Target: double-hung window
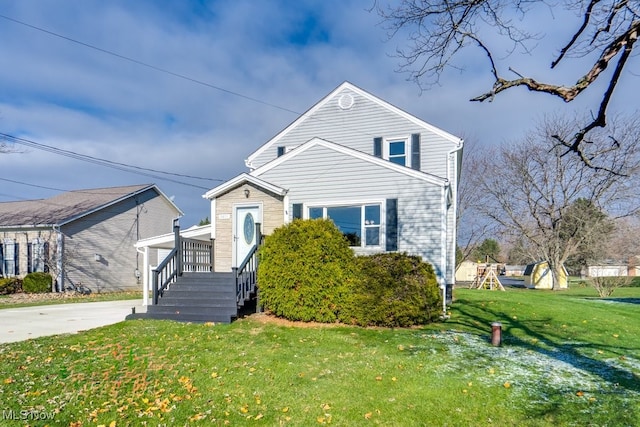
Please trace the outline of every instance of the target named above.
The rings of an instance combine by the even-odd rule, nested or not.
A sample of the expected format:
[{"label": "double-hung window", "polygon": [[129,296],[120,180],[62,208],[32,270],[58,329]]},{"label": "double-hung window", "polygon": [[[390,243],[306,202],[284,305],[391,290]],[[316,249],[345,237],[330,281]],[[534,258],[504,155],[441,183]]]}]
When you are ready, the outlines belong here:
[{"label": "double-hung window", "polygon": [[376,247],[381,245],[381,204],[374,203],[372,204],[361,204],[330,206],[317,206],[309,207],[308,213],[310,219],[315,219],[320,218],[331,219],[347,238],[351,247]]},{"label": "double-hung window", "polygon": [[392,162],[403,166],[407,166],[407,157],[406,140],[390,140],[388,143],[388,160]]},{"label": "double-hung window", "polygon": [[47,244],[44,240],[40,238],[36,238],[29,244],[28,251],[28,272],[41,272],[45,271],[46,256],[45,251]]},{"label": "double-hung window", "polygon": [[19,274],[18,263],[18,244],[11,239],[5,239],[3,247],[3,261],[2,259],[3,275],[6,277],[13,277]]},{"label": "double-hung window", "polygon": [[404,137],[396,137],[392,138],[380,137],[373,137],[373,155],[377,157],[385,159],[393,163],[411,168],[417,170],[421,170],[421,136],[418,132]]}]

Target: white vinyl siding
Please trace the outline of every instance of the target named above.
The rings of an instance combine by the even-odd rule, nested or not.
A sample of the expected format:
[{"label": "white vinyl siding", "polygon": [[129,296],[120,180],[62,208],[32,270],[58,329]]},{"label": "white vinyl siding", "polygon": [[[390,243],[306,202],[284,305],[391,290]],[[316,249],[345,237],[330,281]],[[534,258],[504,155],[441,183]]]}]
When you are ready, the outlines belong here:
[{"label": "white vinyl siding", "polygon": [[[368,154],[373,155],[373,136],[382,136],[387,141],[397,135],[404,135],[408,136],[414,133],[421,134],[421,148],[420,155],[422,171],[445,178],[447,170],[447,153],[455,147],[453,143],[443,137],[420,126],[416,123],[392,112],[380,105],[358,94],[345,89],[354,96],[354,106],[346,111],[338,107],[339,94],[304,120],[301,124],[293,128],[275,143],[254,159],[253,168],[257,168],[278,157],[277,152],[279,146],[290,147],[295,147],[316,137],[321,137],[327,140]],[[409,156],[410,144],[407,142],[407,156]]]},{"label": "white vinyl siding", "polygon": [[[260,174],[260,178],[288,189],[288,212],[293,212],[292,204],[303,203],[305,213],[310,208],[328,206],[327,199],[331,196],[330,205],[351,205],[356,201],[382,200],[393,198],[398,200],[398,251],[411,253],[420,255],[434,266],[439,275],[444,274],[441,270],[442,249],[442,219],[443,215],[441,201],[442,187],[408,175],[318,145],[310,148],[285,162]],[[383,226],[380,233],[386,233]],[[366,246],[360,250],[367,252]]]}]

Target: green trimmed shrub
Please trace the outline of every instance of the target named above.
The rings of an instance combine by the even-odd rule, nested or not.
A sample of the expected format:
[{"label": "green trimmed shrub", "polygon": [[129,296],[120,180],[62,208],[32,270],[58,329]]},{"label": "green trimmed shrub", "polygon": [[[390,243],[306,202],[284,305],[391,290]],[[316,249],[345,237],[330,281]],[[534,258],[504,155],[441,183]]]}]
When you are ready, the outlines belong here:
[{"label": "green trimmed shrub", "polygon": [[260,299],[265,308],[278,316],[291,320],[326,322],[336,322],[343,304],[347,290],[355,280],[355,257],[345,237],[331,220],[316,219],[312,220],[296,220],[275,230],[272,235],[266,237],[264,245],[260,248],[258,276]]},{"label": "green trimmed shrub", "polygon": [[48,273],[38,272],[34,272],[26,275],[23,280],[23,291],[26,293],[46,293],[51,291],[52,287],[52,276]]},{"label": "green trimmed shrub", "polygon": [[13,294],[19,292],[22,288],[22,281],[17,278],[0,278],[0,295],[4,295]]},{"label": "green trimmed shrub", "polygon": [[358,271],[360,281],[350,288],[350,292],[346,307],[342,312],[340,320],[346,323],[367,326],[403,327],[426,324],[439,318],[442,312],[442,296],[432,266],[417,256],[412,256],[405,253],[383,253],[357,257]]}]

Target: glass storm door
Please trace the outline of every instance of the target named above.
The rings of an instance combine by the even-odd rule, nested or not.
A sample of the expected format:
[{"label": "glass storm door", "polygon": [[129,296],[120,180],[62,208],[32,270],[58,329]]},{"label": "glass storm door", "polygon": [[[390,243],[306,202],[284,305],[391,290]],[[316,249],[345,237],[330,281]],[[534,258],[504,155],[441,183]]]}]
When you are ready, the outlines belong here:
[{"label": "glass storm door", "polygon": [[260,210],[259,206],[245,206],[241,207],[237,207],[235,213],[235,220],[233,240],[234,260],[233,267],[238,267],[246,257],[250,250],[256,243],[256,222],[259,222],[259,216]]}]

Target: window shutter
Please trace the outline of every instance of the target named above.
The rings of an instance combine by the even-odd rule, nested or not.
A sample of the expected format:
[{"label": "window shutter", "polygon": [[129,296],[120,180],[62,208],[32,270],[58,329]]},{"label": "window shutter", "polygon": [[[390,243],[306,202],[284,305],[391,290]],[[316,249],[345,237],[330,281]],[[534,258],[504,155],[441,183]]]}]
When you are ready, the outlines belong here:
[{"label": "window shutter", "polygon": [[279,157],[285,154],[285,147],[283,146],[278,146],[277,149],[277,156]]},{"label": "window shutter", "polygon": [[299,203],[294,203],[293,206],[293,216],[292,214],[293,219],[302,219],[303,217],[303,212],[302,214],[303,208],[303,204]]},{"label": "window shutter", "polygon": [[27,246],[27,273],[30,273],[34,271],[33,266],[33,243],[28,243]]},{"label": "window shutter", "polygon": [[386,199],[386,251],[396,251],[398,248],[398,222],[397,203],[397,199]]},{"label": "window shutter", "polygon": [[16,241],[15,246],[14,254],[15,274],[16,276],[20,274],[19,271],[19,245]]},{"label": "window shutter", "polygon": [[0,242],[0,277],[5,277],[6,275],[5,269],[4,254],[4,243]]},{"label": "window shutter", "polygon": [[49,242],[44,242],[44,247],[43,251],[44,255],[43,265],[44,263],[43,270],[46,274],[50,271],[49,266]]},{"label": "window shutter", "polygon": [[419,171],[421,167],[420,162],[420,134],[411,134],[411,168]]},{"label": "window shutter", "polygon": [[375,137],[373,141],[373,155],[377,157],[382,158],[382,137]]}]

